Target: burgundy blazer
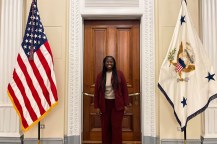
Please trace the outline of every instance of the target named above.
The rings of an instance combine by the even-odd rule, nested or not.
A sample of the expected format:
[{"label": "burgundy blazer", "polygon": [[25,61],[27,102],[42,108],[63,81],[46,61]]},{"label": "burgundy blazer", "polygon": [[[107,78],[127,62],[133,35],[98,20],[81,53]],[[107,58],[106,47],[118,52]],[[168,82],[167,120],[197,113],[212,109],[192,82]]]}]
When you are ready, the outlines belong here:
[{"label": "burgundy blazer", "polygon": [[[125,105],[126,107],[129,103],[129,98],[127,86],[125,78],[122,72],[121,71],[117,71],[118,77],[118,89],[114,90],[115,100],[115,106],[117,110],[123,110],[124,108]],[[100,108],[101,112],[105,112],[105,96],[104,89],[100,88],[100,84],[102,73],[99,73],[96,79],[95,83],[94,100],[94,107],[96,108]],[[112,78],[113,80],[113,77]]]}]

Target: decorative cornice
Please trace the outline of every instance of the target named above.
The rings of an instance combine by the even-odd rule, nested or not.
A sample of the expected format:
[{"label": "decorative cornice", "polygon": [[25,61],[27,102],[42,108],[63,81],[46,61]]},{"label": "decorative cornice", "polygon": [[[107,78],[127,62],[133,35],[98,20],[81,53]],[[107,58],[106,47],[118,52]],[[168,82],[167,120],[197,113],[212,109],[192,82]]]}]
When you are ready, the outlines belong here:
[{"label": "decorative cornice", "polygon": [[115,7],[113,8],[120,7],[139,7],[139,0],[123,0],[125,1],[121,0],[108,0],[110,1],[106,0],[85,0],[85,7]]}]

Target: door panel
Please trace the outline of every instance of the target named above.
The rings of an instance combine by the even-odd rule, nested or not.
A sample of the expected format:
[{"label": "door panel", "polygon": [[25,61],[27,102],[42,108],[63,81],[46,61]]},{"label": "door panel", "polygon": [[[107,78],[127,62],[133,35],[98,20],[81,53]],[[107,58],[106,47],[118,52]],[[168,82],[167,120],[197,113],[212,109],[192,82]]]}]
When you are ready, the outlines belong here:
[{"label": "door panel", "polygon": [[140,95],[133,95],[140,92],[140,66],[139,37],[139,21],[135,20],[131,20],[129,21],[85,21],[84,30],[84,80],[83,84],[84,92],[83,99],[84,109],[83,116],[84,120],[83,127],[83,139],[84,143],[88,143],[88,141],[101,141],[101,131],[100,116],[96,115],[93,102],[94,84],[97,75],[102,69],[102,64],[103,58],[107,55],[112,55],[116,60],[117,65],[117,69],[121,70],[124,74],[127,82],[128,89],[130,96],[130,105],[127,112],[124,115],[122,127],[123,135],[123,141],[141,141],[140,111]]}]

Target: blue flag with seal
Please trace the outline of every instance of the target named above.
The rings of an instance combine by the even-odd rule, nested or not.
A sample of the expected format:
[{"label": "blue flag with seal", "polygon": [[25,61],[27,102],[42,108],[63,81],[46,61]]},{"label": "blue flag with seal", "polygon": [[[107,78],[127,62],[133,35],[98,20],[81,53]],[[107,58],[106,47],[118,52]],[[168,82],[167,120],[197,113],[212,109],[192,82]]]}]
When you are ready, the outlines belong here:
[{"label": "blue flag with seal", "polygon": [[185,2],[183,0],[182,4],[172,38],[170,43],[169,48],[160,70],[160,74],[159,79],[158,86],[162,93],[163,93],[174,110],[175,117],[180,125],[182,131],[184,131],[187,125],[188,121],[205,110],[213,99],[217,98],[217,86],[216,75],[210,60],[201,42],[197,33],[193,26],[192,21],[188,12],[187,7]]}]

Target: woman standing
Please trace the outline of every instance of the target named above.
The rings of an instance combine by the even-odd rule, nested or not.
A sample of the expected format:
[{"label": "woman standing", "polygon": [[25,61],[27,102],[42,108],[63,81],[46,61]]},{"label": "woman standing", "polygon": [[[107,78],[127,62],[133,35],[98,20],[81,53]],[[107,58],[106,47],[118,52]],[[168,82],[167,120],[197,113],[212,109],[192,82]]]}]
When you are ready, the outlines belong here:
[{"label": "woman standing", "polygon": [[96,79],[95,83],[94,102],[94,107],[97,109],[97,113],[101,115],[102,138],[102,143],[105,144],[122,144],[122,121],[124,113],[125,109],[126,110],[129,103],[129,99],[126,81],[122,72],[117,70],[116,69],[116,62],[113,56],[106,56],[103,60],[103,67],[102,72],[99,73]]}]

